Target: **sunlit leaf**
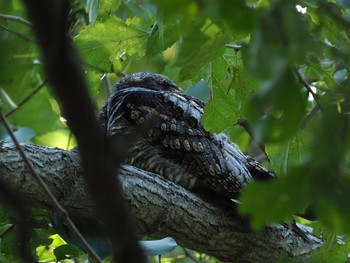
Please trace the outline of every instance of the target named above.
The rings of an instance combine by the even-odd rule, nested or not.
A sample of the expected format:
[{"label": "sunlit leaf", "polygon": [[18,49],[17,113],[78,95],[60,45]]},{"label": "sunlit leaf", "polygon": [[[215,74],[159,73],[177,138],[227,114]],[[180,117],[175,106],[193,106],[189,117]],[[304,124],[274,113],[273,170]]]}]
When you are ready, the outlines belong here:
[{"label": "sunlit leaf", "polygon": [[148,37],[148,33],[150,29],[145,26],[139,18],[135,18],[124,21],[115,17],[111,17],[103,22],[97,21],[94,25],[86,27],[75,39],[75,43],[84,61],[90,65],[106,72],[115,72],[122,71],[134,57],[139,57],[145,54],[145,42]]}]

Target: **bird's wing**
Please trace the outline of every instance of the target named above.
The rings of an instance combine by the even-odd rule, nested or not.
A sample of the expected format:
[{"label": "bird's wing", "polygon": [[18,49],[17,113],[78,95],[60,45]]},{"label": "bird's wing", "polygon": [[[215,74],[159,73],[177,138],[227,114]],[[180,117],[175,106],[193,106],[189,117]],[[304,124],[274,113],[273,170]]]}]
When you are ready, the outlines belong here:
[{"label": "bird's wing", "polygon": [[192,184],[200,186],[202,181],[211,191],[224,196],[235,197],[240,192],[242,188],[251,178],[245,157],[235,145],[222,136],[207,132],[203,127],[201,120],[203,112],[203,102],[180,93],[148,89],[143,87],[119,87],[110,98],[106,106],[108,120],[107,131],[108,135],[129,133],[132,127],[137,127],[147,122],[151,122],[151,127],[147,129],[142,140],[131,149],[133,157],[127,160],[143,169],[159,173],[186,187]]}]

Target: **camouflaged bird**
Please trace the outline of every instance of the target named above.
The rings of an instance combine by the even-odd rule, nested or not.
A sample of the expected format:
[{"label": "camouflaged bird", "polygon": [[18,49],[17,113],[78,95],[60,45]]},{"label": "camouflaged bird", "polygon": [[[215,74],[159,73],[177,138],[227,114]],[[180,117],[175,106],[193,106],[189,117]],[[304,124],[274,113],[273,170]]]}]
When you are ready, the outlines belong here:
[{"label": "camouflaged bird", "polygon": [[108,136],[119,134],[124,136],[133,132],[139,127],[147,127],[145,133],[136,140],[129,148],[125,159],[125,163],[159,174],[172,181],[192,191],[207,191],[227,198],[236,198],[246,184],[253,179],[266,179],[275,176],[252,158],[243,154],[235,144],[231,142],[226,132],[216,134],[206,131],[202,124],[204,102],[196,98],[184,94],[176,84],[163,75],[151,73],[142,72],[128,75],[115,84],[115,89],[99,114],[99,118],[104,124],[105,131]]}]

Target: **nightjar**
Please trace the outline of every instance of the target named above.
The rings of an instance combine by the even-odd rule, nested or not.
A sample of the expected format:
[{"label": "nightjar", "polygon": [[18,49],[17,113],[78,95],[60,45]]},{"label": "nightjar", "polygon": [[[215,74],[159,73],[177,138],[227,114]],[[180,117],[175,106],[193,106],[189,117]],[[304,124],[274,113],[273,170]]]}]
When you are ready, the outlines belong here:
[{"label": "nightjar", "polygon": [[124,136],[134,132],[140,127],[147,127],[143,132],[128,149],[124,162],[148,171],[156,173],[192,191],[206,191],[226,198],[236,198],[246,184],[253,179],[267,179],[275,176],[251,157],[243,154],[237,146],[229,138],[228,134],[224,132],[217,134],[206,131],[202,124],[202,119],[204,104],[201,100],[184,94],[182,90],[170,79],[160,74],[143,72],[127,75],[115,84],[115,89],[103,107],[99,115],[100,120],[103,124],[107,136],[120,134]]}]

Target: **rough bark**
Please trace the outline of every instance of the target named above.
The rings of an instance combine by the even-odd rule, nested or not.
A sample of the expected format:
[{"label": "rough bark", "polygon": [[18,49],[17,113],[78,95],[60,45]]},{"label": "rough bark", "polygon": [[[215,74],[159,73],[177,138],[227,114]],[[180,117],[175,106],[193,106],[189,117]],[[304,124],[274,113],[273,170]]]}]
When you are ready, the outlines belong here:
[{"label": "rough bark", "polygon": [[[283,257],[299,262],[307,261],[312,251],[322,246],[322,240],[312,235],[312,229],[300,226],[308,235],[310,242],[306,241],[287,228],[281,225],[269,225],[259,232],[252,231],[249,227],[249,222],[237,215],[233,209],[207,202],[177,185],[155,174],[144,171],[128,165],[123,165],[118,172],[124,195],[134,215],[140,235],[158,238],[168,236],[172,236],[180,245],[212,255],[224,261],[237,262],[271,262],[272,258]],[[39,174],[46,182],[53,193],[64,207],[71,213],[83,215],[93,215],[93,205],[86,189],[78,152],[26,144],[21,144]],[[50,209],[51,207],[35,180],[29,174],[13,144],[8,142],[0,142],[0,175],[2,179],[32,202],[33,205]]]}]

